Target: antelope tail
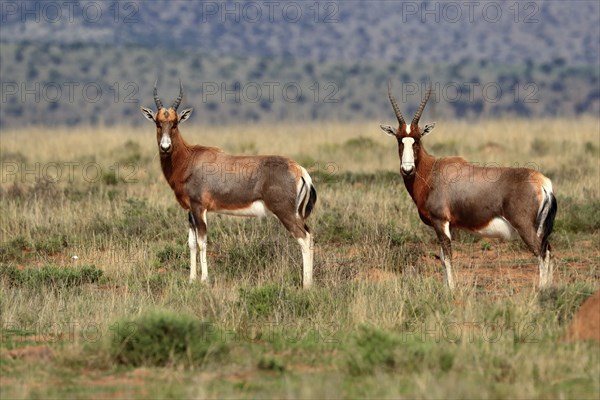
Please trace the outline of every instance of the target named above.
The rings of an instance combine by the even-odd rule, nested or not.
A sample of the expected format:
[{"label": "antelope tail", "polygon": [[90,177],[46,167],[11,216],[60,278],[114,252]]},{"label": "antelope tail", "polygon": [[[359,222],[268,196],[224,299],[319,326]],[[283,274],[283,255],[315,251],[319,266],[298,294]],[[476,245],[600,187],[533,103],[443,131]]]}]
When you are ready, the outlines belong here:
[{"label": "antelope tail", "polygon": [[541,237],[541,255],[544,256],[549,247],[548,238],[552,231],[557,210],[557,202],[552,189],[552,183],[547,179],[542,186],[543,200],[537,215],[536,224],[538,228],[537,233],[538,237]]},{"label": "antelope tail", "polygon": [[315,204],[317,200],[317,193],[313,185],[312,180],[306,169],[301,167],[302,174],[300,178],[299,188],[297,193],[296,204],[296,208],[298,213],[303,219],[307,219],[310,215]]}]

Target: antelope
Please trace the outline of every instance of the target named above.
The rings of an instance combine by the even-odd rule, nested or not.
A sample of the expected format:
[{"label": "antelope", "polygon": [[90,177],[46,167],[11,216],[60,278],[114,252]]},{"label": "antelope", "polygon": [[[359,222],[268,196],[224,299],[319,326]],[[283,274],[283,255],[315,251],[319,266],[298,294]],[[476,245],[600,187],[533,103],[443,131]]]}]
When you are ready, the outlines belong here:
[{"label": "antelope", "polygon": [[477,166],[460,157],[437,158],[429,154],[423,146],[422,138],[431,132],[436,123],[419,126],[420,118],[431,93],[431,83],[410,124],[406,123],[392,92],[390,80],[388,84],[388,96],[399,124],[397,130],[388,125],[379,125],[385,133],[397,139],[401,173],[406,189],[417,207],[421,220],[435,231],[441,247],[441,260],[446,284],[452,290],[455,286],[451,262],[451,230],[458,228],[486,237],[509,239],[518,234],[530,250],[539,260],[539,288],[548,287],[552,282],[553,269],[548,238],[552,231],[557,208],[557,203],[550,180],[537,171],[525,168],[491,167]]},{"label": "antelope", "polygon": [[215,147],[188,144],[183,138],[179,130],[179,125],[190,117],[192,108],[176,113],[183,97],[183,87],[180,81],[179,95],[170,108],[162,107],[155,82],[153,96],[158,111],[140,107],[144,116],[155,123],[162,171],[182,208],[188,211],[189,230],[188,241],[190,252],[190,283],[197,279],[197,246],[200,250],[201,282],[208,281],[208,271],[206,255],[207,245],[207,211],[237,216],[260,217],[270,214],[276,216],[301,246],[303,265],[302,286],[307,289],[312,285],[313,271],[313,251],[311,235],[305,221],[309,216],[317,200],[317,194],[307,170],[292,160],[279,156],[256,156],[230,155]]}]

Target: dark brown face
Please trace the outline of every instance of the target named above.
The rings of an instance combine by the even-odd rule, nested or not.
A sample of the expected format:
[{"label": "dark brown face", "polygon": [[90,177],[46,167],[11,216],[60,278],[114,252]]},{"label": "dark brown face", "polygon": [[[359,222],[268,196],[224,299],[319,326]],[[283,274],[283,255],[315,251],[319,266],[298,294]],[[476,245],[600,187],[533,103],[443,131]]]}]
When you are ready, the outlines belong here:
[{"label": "dark brown face", "polygon": [[173,146],[172,134],[177,130],[178,118],[176,111],[172,108],[167,109],[163,108],[157,112],[155,120],[157,131],[157,141],[161,155],[168,155],[172,152]]},{"label": "dark brown face", "polygon": [[416,124],[406,125],[408,124],[401,124],[397,130],[388,125],[381,125],[381,127],[388,135],[396,137],[398,144],[399,156],[401,164],[401,174],[406,177],[414,175],[419,161],[419,155],[421,152],[421,139],[432,130],[435,124],[427,125],[422,129]]},{"label": "dark brown face", "polygon": [[178,132],[178,125],[189,118],[192,112],[192,109],[186,109],[177,114],[175,107],[168,108],[160,107],[158,111],[155,114],[150,108],[141,107],[141,111],[146,118],[154,122],[156,126],[156,136],[161,156],[167,156],[171,154],[173,150],[173,145],[175,141],[175,136]]},{"label": "dark brown face", "polygon": [[388,96],[400,127],[396,129],[388,125],[380,125],[381,129],[389,135],[397,138],[401,165],[401,172],[403,176],[408,177],[414,175],[416,171],[418,163],[418,159],[421,149],[421,138],[429,133],[434,128],[435,124],[426,125],[422,130],[418,125],[420,119],[425,106],[431,94],[431,82],[424,98],[416,112],[410,125],[406,124],[404,117],[396,100],[392,94],[391,79],[388,83]]},{"label": "dark brown face", "polygon": [[418,161],[418,157],[420,150],[420,141],[422,136],[420,129],[417,125],[405,125],[400,127],[396,135],[398,142],[401,165],[400,169],[403,176],[410,176],[414,175]]},{"label": "dark brown face", "polygon": [[179,95],[171,107],[167,108],[163,107],[162,103],[159,99],[155,81],[153,96],[158,111],[155,114],[150,108],[141,107],[142,114],[148,119],[152,121],[156,124],[157,132],[157,140],[161,156],[167,156],[171,154],[173,150],[174,136],[178,131],[178,124],[188,119],[192,112],[191,108],[183,110],[177,115],[177,110],[183,98],[183,87],[180,81],[180,91]]}]

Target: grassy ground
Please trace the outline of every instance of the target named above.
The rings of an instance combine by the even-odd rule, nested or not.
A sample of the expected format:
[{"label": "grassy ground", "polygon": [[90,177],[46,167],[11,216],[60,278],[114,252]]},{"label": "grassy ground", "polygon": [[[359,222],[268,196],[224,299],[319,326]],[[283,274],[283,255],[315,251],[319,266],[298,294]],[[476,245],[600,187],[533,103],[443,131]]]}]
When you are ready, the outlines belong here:
[{"label": "grassy ground", "polygon": [[443,286],[434,234],[421,223],[400,179],[396,143],[380,131],[377,123],[213,127],[181,126],[184,137],[190,142],[220,146],[230,152],[280,154],[295,158],[310,170],[320,197],[309,223],[315,235],[315,289],[300,290],[300,247],[274,218],[258,220],[209,215],[209,285],[188,284],[187,218],[161,175],[153,127],[55,130],[31,129],[27,132],[1,132],[0,262],[0,398],[238,397],[360,397],[597,398],[600,393],[600,348],[590,343],[565,343],[560,339],[579,304],[598,287],[600,253],[599,120],[586,118],[575,125],[568,120],[440,122],[424,144],[435,155],[459,154],[474,162],[535,166],[552,179],[560,205],[552,241],[556,258],[555,288],[537,293],[537,262],[519,241],[506,243],[460,234],[455,244],[458,291],[451,296]]}]

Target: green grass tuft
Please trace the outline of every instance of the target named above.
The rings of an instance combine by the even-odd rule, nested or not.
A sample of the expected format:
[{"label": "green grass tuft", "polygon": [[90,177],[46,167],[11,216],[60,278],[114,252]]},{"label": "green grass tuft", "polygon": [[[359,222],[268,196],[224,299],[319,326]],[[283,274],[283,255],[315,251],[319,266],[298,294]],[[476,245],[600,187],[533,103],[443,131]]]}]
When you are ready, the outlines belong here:
[{"label": "green grass tuft", "polygon": [[31,268],[20,270],[13,266],[4,266],[0,267],[0,280],[5,280],[10,286],[27,287],[34,290],[43,287],[59,289],[64,288],[75,287],[90,283],[97,283],[104,273],[93,265],[88,265],[72,268],[63,268],[53,265],[47,265],[38,269]]},{"label": "green grass tuft", "polygon": [[220,329],[211,323],[200,321],[194,317],[165,310],[157,310],[148,312],[133,320],[122,320],[115,323],[112,328],[113,335],[110,347],[110,354],[117,363],[129,366],[181,366],[188,368],[201,366],[210,360],[218,360],[228,352],[228,348]]}]

